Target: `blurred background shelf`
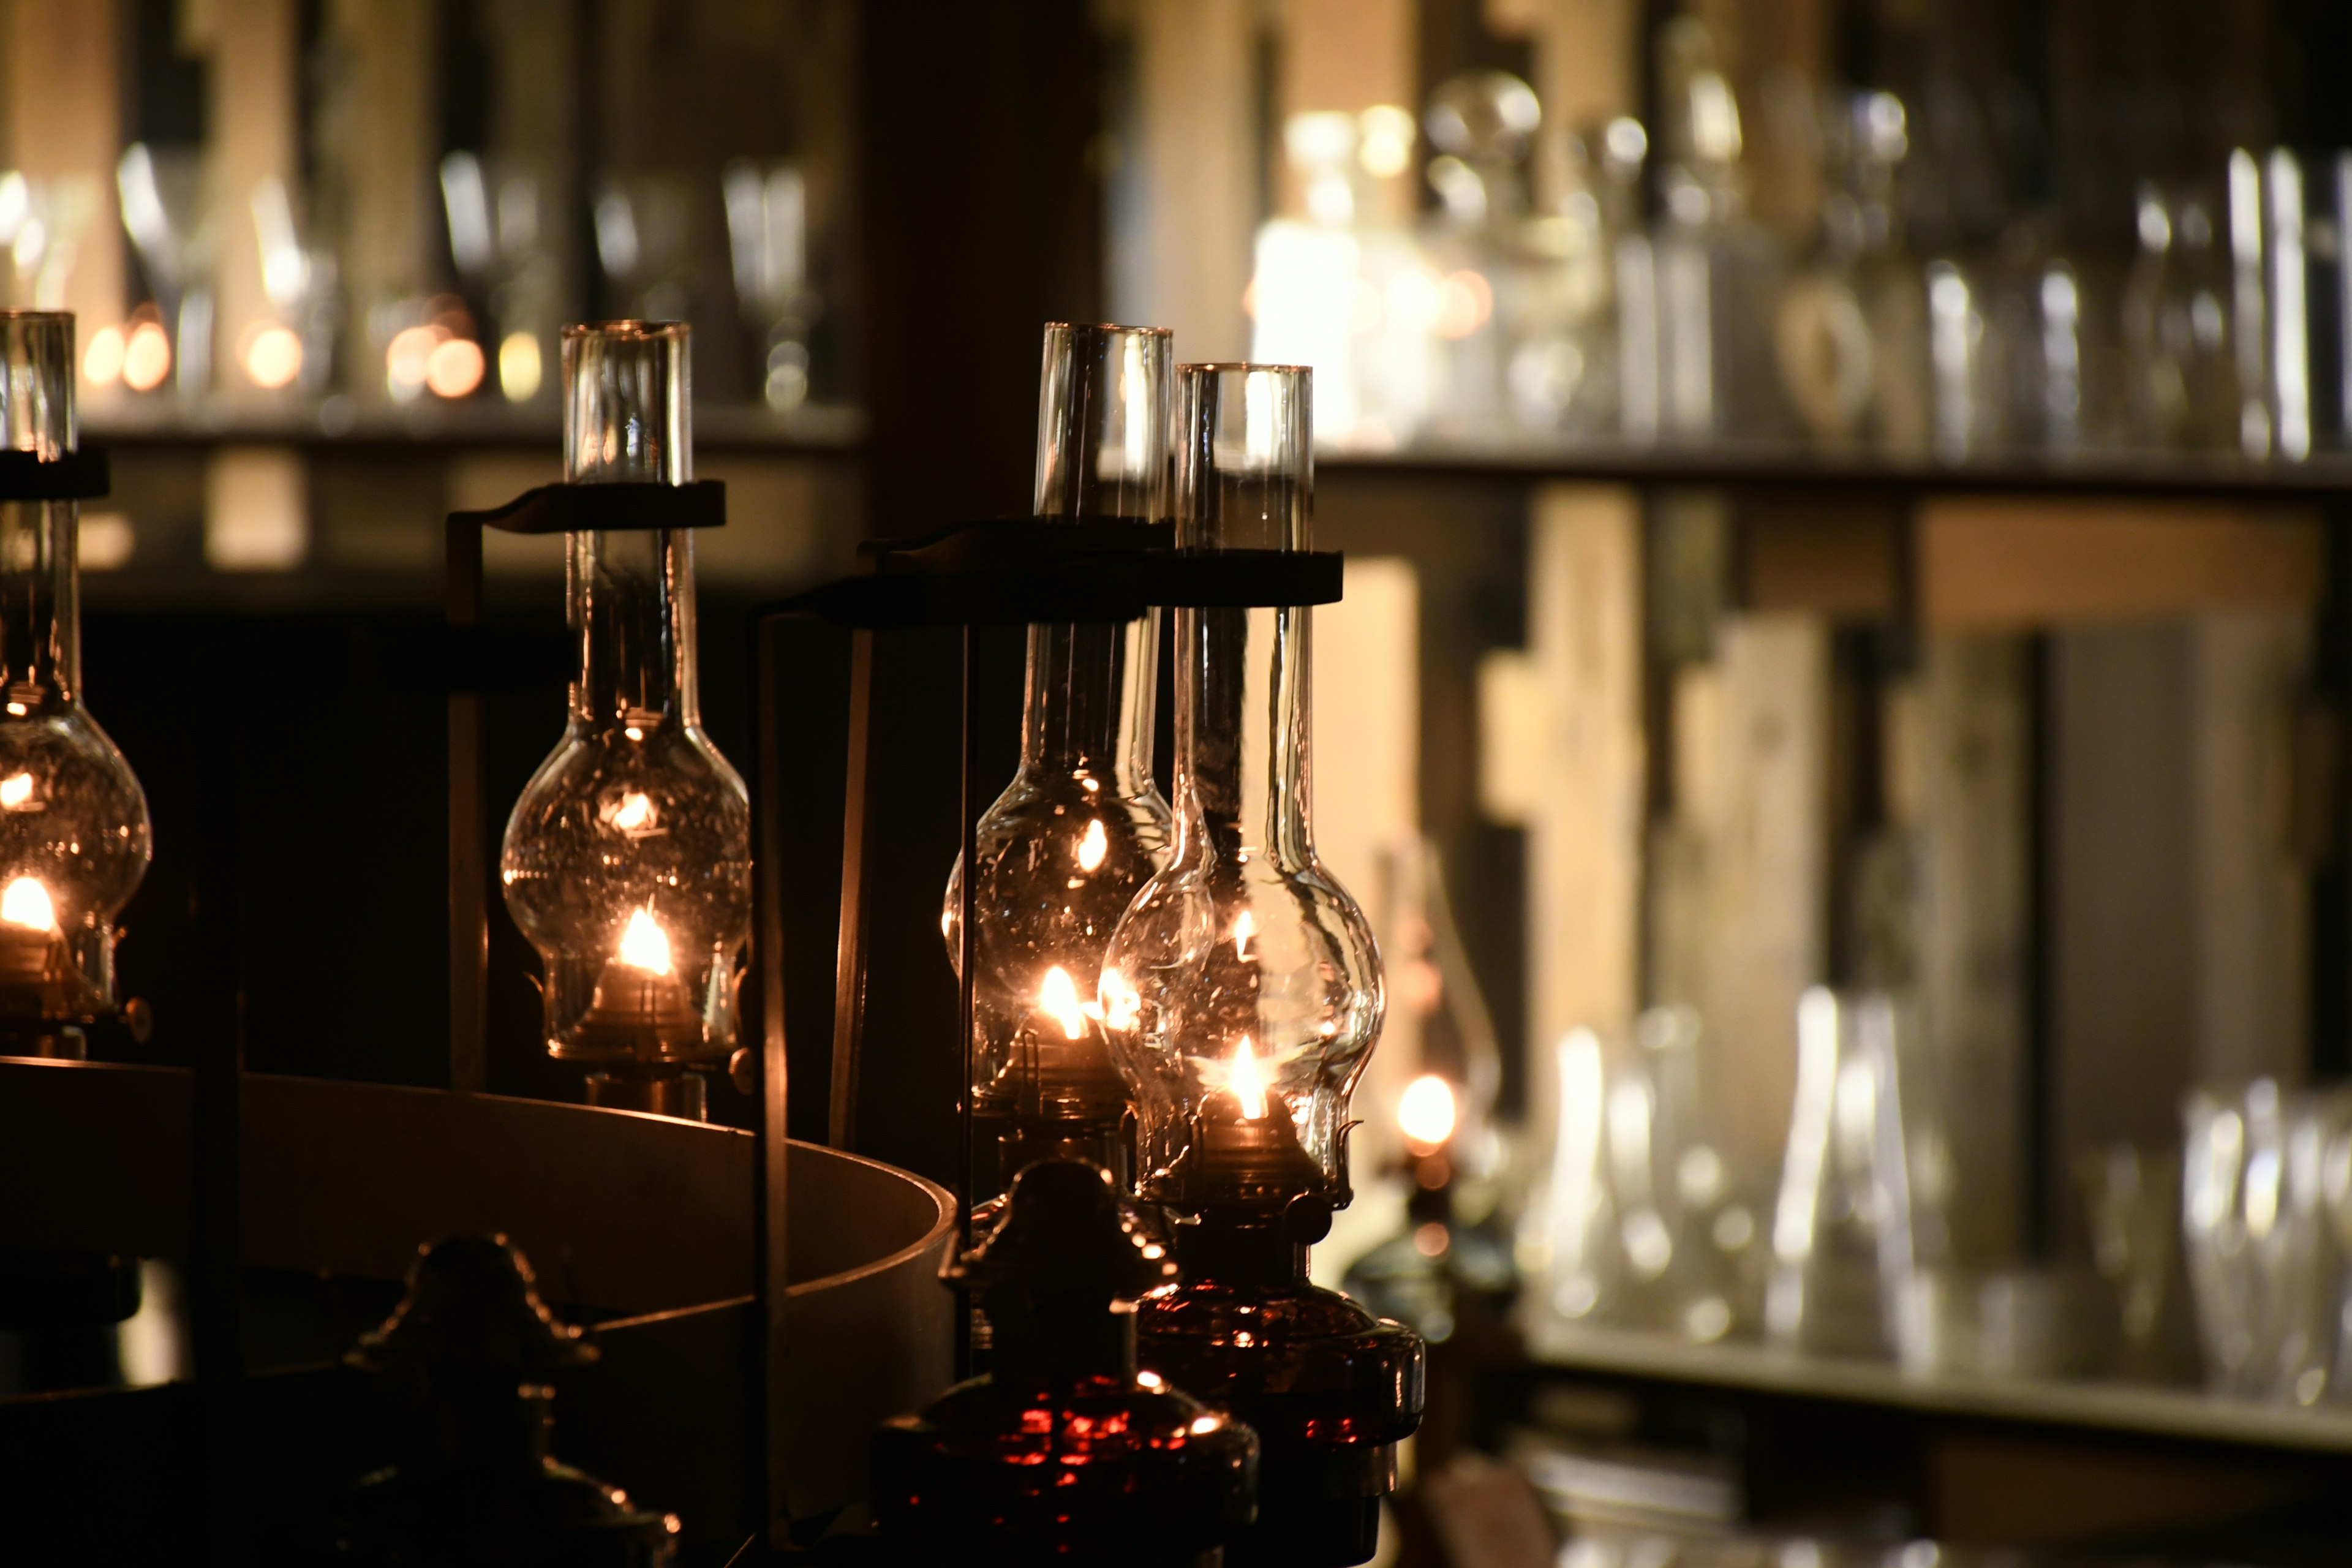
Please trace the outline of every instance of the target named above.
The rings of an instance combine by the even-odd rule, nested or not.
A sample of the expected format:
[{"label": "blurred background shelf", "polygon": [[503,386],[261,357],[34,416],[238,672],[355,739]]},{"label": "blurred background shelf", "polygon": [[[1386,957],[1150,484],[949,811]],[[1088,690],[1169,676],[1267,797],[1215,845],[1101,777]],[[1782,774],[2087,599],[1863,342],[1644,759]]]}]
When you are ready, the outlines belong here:
[{"label": "blurred background shelf", "polygon": [[[195,446],[257,444],[430,449],[490,447],[559,447],[562,437],[560,411],[552,406],[513,407],[481,402],[459,406],[422,399],[404,406],[361,403],[334,396],[316,404],[211,401],[192,405],[120,403],[86,411],[81,422],[84,439],[103,443]],[[695,407],[697,445],[705,449],[820,456],[854,454],[863,438],[866,424],[859,411],[846,406],[805,405],[783,413],[755,405],[712,403]]]},{"label": "blurred background shelf", "polygon": [[1669,487],[2046,496],[2090,499],[2162,498],[2170,500],[2252,500],[2325,503],[2352,495],[2352,454],[2319,454],[2299,462],[2250,460],[2229,453],[2118,449],[2071,454],[2023,452],[1949,461],[1781,443],[1641,444],[1605,440],[1572,442],[1517,441],[1420,443],[1392,451],[1336,450],[1318,452],[1318,468],[1327,474],[1603,482]]},{"label": "blurred background shelf", "polygon": [[1643,1330],[1545,1326],[1529,1345],[1530,1354],[1545,1367],[1637,1379],[1901,1409],[1929,1415],[2336,1454],[2352,1454],[2352,1410],[2293,1408],[2211,1396],[2200,1391],[2099,1383],[1915,1374],[1885,1363],[1796,1354],[1746,1343],[1697,1344]]}]

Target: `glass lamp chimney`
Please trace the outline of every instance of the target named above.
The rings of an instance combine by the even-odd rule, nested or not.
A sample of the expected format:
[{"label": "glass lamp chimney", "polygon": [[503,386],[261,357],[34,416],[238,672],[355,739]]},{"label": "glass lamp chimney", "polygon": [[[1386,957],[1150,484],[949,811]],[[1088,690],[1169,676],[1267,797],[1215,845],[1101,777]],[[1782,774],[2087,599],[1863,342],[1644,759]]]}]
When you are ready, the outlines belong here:
[{"label": "glass lamp chimney", "polygon": [[[579,650],[565,733],[518,799],[506,831],[500,868],[509,910],[543,958],[546,1047],[553,1057],[587,1065],[591,1102],[700,1117],[704,1098],[700,1071],[724,1062],[737,1042],[736,987],[751,918],[749,799],[743,782],[700,730],[692,533],[683,531],[580,531],[566,536],[568,625]],[[571,484],[691,482],[690,341],[685,324],[623,321],[565,328],[563,339],[565,477]]]},{"label": "glass lamp chimney", "polygon": [[[973,1104],[997,1166],[992,1182],[983,1153],[979,1196],[994,1193],[1032,1161],[1059,1155],[1090,1159],[1125,1180],[1129,1169],[1128,1089],[1109,1052],[1096,997],[1102,952],[1121,912],[1167,854],[1170,813],[1151,777],[1158,625],[1156,616],[1128,625],[1038,625],[1029,627],[1021,763],[1014,778],[977,825]],[[1050,323],[1045,328],[1034,496],[1035,515],[1051,521],[1162,522],[1170,517],[1171,333],[1160,329]],[[951,960],[960,952],[961,864],[948,886],[941,925]]]},{"label": "glass lamp chimney", "polygon": [[[1176,842],[1168,866],[1143,888],[1112,935],[1100,984],[1100,1007],[1141,1112],[1141,1190],[1188,1215],[1228,1208],[1274,1213],[1297,1198],[1332,1208],[1349,1201],[1345,1140],[1349,1095],[1378,1037],[1384,1005],[1380,957],[1361,910],[1318,860],[1311,837],[1310,607],[1180,609],[1176,614]],[[1310,373],[1296,367],[1188,364],[1180,370],[1179,546],[1201,552],[1302,552],[1311,548]]]},{"label": "glass lamp chimney", "polygon": [[[81,704],[77,554],[79,503],[64,500],[0,502],[0,1049],[16,1054],[79,1056],[85,1047],[80,1027],[115,1011],[115,917],[142,881],[151,856],[150,817],[142,788],[120,752]],[[0,311],[0,445],[54,462],[77,449],[75,318],[68,312]]]}]

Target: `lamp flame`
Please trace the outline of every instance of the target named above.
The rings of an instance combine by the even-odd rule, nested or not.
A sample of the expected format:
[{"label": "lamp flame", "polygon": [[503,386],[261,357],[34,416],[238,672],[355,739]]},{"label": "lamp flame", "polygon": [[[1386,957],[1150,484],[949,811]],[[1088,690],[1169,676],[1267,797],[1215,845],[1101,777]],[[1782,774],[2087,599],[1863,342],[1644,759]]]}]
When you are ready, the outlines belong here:
[{"label": "lamp flame", "polygon": [[1055,1017],[1067,1039],[1078,1040],[1086,1035],[1086,1015],[1074,983],[1065,968],[1056,965],[1047,969],[1039,994],[1039,1009]]},{"label": "lamp flame", "polygon": [[1233,928],[1233,936],[1237,960],[1248,960],[1247,943],[1255,932],[1255,920],[1251,911],[1245,908],[1236,915]]},{"label": "lamp flame", "polygon": [[1455,1128],[1457,1115],[1454,1093],[1446,1079],[1437,1074],[1425,1074],[1411,1081],[1401,1098],[1398,1114],[1401,1130],[1408,1142],[1424,1150],[1433,1150],[1448,1142]]},{"label": "lamp flame", "polygon": [[1266,1081],[1249,1037],[1244,1035],[1239,1042],[1231,1066],[1228,1086],[1238,1102],[1244,1119],[1252,1121],[1262,1120],[1266,1114]]},{"label": "lamp flame", "polygon": [[21,772],[0,780],[0,807],[12,808],[22,806],[29,801],[33,792],[34,780],[29,773]]},{"label": "lamp flame", "polygon": [[1076,852],[1077,862],[1082,870],[1090,872],[1099,868],[1107,856],[1107,836],[1101,820],[1097,818],[1089,821]]},{"label": "lamp flame", "polygon": [[47,888],[37,878],[23,876],[11,880],[0,894],[0,921],[36,931],[51,931],[58,929],[53,903]]},{"label": "lamp flame", "polygon": [[[640,909],[632,911],[619,943],[618,955],[620,962],[654,974],[666,975],[671,972],[671,951],[668,937],[646,910]],[[0,907],[0,915],[5,915],[5,907]],[[13,898],[15,889],[12,885],[8,896]]]},{"label": "lamp flame", "polygon": [[615,827],[625,831],[633,831],[646,826],[653,816],[653,806],[649,797],[640,793],[625,794],[611,819]]}]

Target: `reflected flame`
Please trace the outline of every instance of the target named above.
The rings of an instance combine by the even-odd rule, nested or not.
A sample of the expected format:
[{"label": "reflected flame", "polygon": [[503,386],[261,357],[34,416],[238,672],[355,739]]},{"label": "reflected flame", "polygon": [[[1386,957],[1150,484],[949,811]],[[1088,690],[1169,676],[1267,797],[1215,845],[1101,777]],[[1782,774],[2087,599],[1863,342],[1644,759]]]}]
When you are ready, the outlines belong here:
[{"label": "reflected flame", "polygon": [[[668,974],[671,969],[671,952],[668,937],[646,910],[640,909],[632,912],[619,943],[618,955],[620,962],[655,974]],[[0,915],[5,915],[5,908],[0,908]]]},{"label": "reflected flame", "polygon": [[36,931],[50,931],[58,929],[52,900],[46,888],[37,878],[24,876],[12,880],[0,894],[0,921]]},{"label": "reflected flame", "polygon": [[1086,1016],[1072,979],[1065,969],[1058,965],[1049,968],[1045,976],[1039,994],[1039,1009],[1055,1017],[1067,1039],[1083,1039],[1086,1032]]},{"label": "reflected flame", "polygon": [[19,773],[0,780],[0,807],[16,807],[26,804],[31,797],[34,781],[28,773]]},{"label": "reflected flame", "polygon": [[1233,940],[1235,947],[1237,960],[1248,960],[1247,943],[1255,932],[1255,921],[1251,911],[1245,909],[1236,915],[1233,928]]},{"label": "reflected flame", "polygon": [[1101,819],[1089,820],[1076,854],[1077,862],[1083,870],[1090,872],[1100,867],[1107,855],[1107,837]]},{"label": "reflected flame", "polygon": [[648,797],[642,794],[631,793],[625,795],[612,820],[614,826],[626,831],[633,831],[649,824],[653,815],[653,806]]},{"label": "reflected flame", "polygon": [[1123,972],[1114,968],[1105,968],[1098,984],[1099,1010],[1108,1028],[1124,1031],[1135,1028],[1139,1022],[1141,999],[1139,991]]},{"label": "reflected flame", "polygon": [[1238,1045],[1231,1066],[1228,1086],[1238,1102],[1244,1118],[1252,1121],[1262,1120],[1266,1114],[1266,1081],[1249,1037],[1244,1035]]},{"label": "reflected flame", "polygon": [[1424,1149],[1433,1149],[1446,1142],[1454,1131],[1457,1114],[1453,1087],[1440,1075],[1425,1074],[1412,1080],[1399,1101],[1399,1123],[1405,1138],[1410,1143]]}]

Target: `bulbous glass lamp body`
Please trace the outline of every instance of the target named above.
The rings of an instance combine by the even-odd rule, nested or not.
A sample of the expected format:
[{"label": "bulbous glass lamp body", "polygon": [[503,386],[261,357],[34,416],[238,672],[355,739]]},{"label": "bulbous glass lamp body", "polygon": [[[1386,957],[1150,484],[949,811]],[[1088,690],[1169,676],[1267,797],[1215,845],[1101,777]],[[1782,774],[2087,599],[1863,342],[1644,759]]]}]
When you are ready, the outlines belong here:
[{"label": "bulbous glass lamp body", "polygon": [[[1318,860],[1311,839],[1310,607],[1181,609],[1176,614],[1176,842],[1168,866],[1145,884],[1118,926],[1105,959],[1099,1005],[1138,1099],[1142,1192],[1187,1214],[1234,1205],[1263,1209],[1305,1194],[1335,1207],[1347,1202],[1347,1099],[1378,1037],[1384,1006],[1381,971],[1371,931],[1357,903]],[[1191,550],[1295,552],[1312,547],[1307,373],[1281,366],[1186,366],[1180,372],[1179,545]]]},{"label": "bulbous glass lamp body", "polygon": [[[749,798],[743,782],[699,728],[692,533],[647,529],[567,535],[568,624],[579,652],[565,733],[518,798],[505,834],[500,870],[509,910],[544,961],[545,1042],[552,1056],[590,1065],[592,1098],[604,1103],[693,1111],[699,1093],[680,1101],[643,1086],[679,1084],[681,1069],[722,1062],[736,1044],[739,965],[749,938],[751,911]],[[614,322],[564,330],[566,479],[573,483],[689,483],[691,477],[688,331],[683,324]]]},{"label": "bulbous glass lamp body", "polygon": [[[151,823],[142,788],[121,755],[80,702],[78,556],[79,504],[73,500],[0,501],[0,1049],[16,1054],[79,1054],[78,1026],[115,1010],[115,919],[142,880],[151,856]],[[69,313],[0,311],[0,445],[53,461],[77,449],[75,320]]]},{"label": "bulbous glass lamp body", "polygon": [[[1039,625],[1029,627],[1021,766],[976,826],[974,1110],[982,1130],[981,1196],[996,1192],[1030,1161],[1059,1154],[1090,1159],[1125,1179],[1129,1168],[1128,1089],[1110,1054],[1095,999],[1103,949],[1134,894],[1167,858],[1171,815],[1152,779],[1151,752],[1158,646],[1156,616],[1125,625]],[[1034,503],[1037,517],[1071,521],[1165,522],[1171,513],[1169,438],[1171,369],[1171,335],[1163,329],[1049,324],[1045,331]],[[960,949],[961,866],[948,886],[942,926],[952,963]]]}]

